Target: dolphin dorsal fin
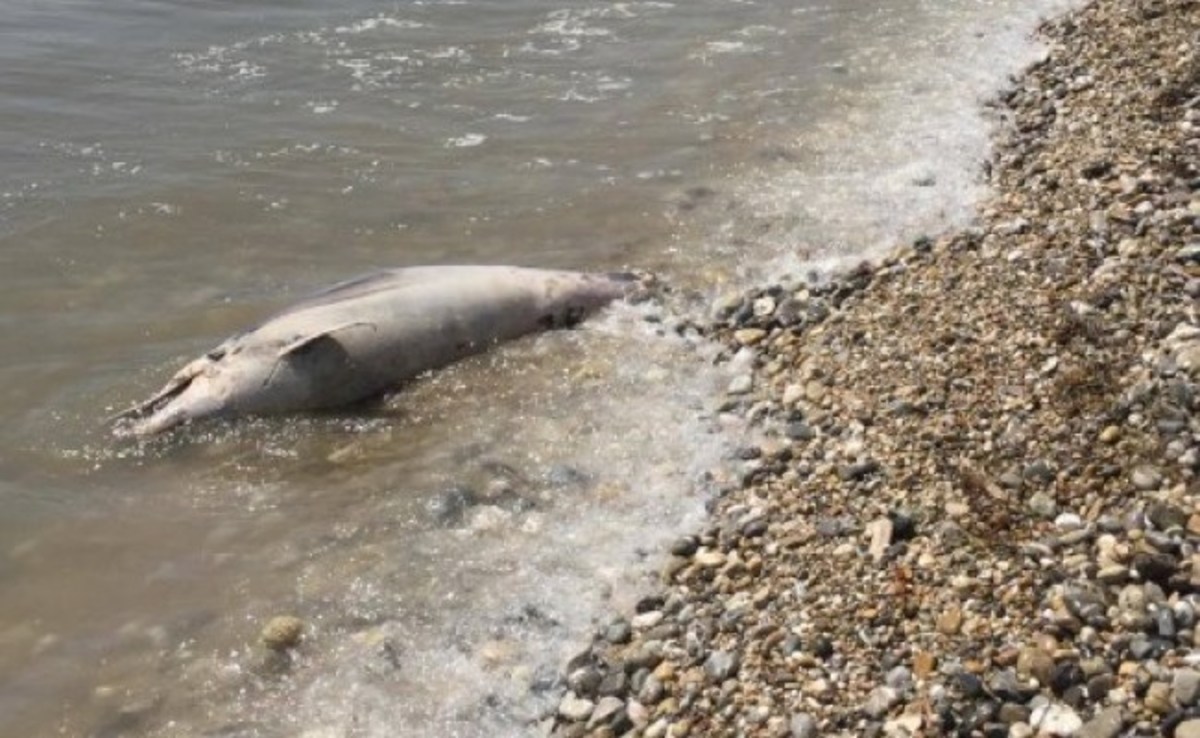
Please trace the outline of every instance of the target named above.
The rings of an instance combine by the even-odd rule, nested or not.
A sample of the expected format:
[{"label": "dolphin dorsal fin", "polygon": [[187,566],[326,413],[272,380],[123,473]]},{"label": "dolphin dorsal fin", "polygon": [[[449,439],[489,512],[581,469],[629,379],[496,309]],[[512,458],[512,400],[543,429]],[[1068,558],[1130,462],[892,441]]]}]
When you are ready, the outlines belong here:
[{"label": "dolphin dorsal fin", "polygon": [[367,321],[350,321],[300,337],[284,345],[277,353],[277,358],[282,359],[310,347],[317,342],[331,336],[335,333],[355,326],[367,326],[375,329],[375,324]]}]

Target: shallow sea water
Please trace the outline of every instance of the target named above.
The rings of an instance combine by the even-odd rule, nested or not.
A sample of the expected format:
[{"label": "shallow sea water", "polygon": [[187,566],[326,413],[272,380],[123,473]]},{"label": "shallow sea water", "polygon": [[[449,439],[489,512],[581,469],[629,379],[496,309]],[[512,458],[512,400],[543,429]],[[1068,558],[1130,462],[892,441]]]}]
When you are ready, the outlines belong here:
[{"label": "shallow sea water", "polygon": [[[977,101],[1036,55],[1027,34],[1066,2],[866,0],[641,2],[456,0],[379,3],[2,0],[0,72],[0,410],[0,735],[524,736],[554,699],[560,665],[607,614],[631,604],[649,585],[664,542],[699,523],[743,430],[714,411],[728,373],[701,342],[669,329],[677,314],[704,310],[704,298],[763,276],[818,268],[968,219],[987,138]],[[205,425],[145,444],[113,440],[103,418],[156,388],[180,363],[307,291],[376,267],[485,261],[583,269],[650,268],[677,288],[669,306],[620,306],[578,330],[529,338],[419,381],[377,405],[323,416]],[[264,621],[283,612],[305,619],[307,638],[286,666],[266,658],[256,642]]]}]

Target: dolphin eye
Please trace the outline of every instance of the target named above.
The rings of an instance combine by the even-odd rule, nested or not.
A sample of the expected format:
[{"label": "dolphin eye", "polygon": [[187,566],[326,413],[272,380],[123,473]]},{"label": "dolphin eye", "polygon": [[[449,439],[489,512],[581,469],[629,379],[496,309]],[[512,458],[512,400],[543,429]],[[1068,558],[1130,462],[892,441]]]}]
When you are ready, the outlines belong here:
[{"label": "dolphin eye", "polygon": [[212,361],[220,361],[226,354],[228,350],[224,347],[219,347],[210,351],[206,354],[206,358]]}]

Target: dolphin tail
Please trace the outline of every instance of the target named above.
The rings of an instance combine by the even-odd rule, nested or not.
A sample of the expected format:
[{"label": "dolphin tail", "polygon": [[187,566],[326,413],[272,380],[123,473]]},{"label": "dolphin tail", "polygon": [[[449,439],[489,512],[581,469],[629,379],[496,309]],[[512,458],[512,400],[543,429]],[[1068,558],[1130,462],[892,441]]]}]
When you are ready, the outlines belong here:
[{"label": "dolphin tail", "polygon": [[669,289],[656,274],[645,270],[630,270],[632,271],[608,272],[603,275],[608,280],[621,286],[621,297],[630,303],[635,304],[642,303],[660,296]]}]

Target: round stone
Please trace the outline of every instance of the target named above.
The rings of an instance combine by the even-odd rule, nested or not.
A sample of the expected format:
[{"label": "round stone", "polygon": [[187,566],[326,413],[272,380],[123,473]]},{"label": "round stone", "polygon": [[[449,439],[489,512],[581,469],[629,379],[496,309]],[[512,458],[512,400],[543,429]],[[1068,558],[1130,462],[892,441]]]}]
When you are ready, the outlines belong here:
[{"label": "round stone", "polygon": [[753,388],[753,376],[749,374],[743,374],[735,377],[731,380],[727,388],[727,393],[731,395],[740,395],[749,393]]},{"label": "round stone", "polygon": [[268,648],[275,651],[282,651],[292,648],[298,644],[303,634],[304,628],[304,623],[300,618],[289,615],[282,615],[271,618],[261,631],[260,637],[263,644]]},{"label": "round stone", "polygon": [[863,710],[870,718],[877,719],[884,717],[891,708],[899,702],[900,697],[896,690],[886,686],[881,686],[873,689],[863,706]]},{"label": "round stone", "polygon": [[1077,734],[1077,738],[1117,738],[1124,726],[1125,722],[1123,711],[1118,707],[1110,707],[1099,712],[1081,728]]},{"label": "round stone", "polygon": [[1182,707],[1187,708],[1195,704],[1200,696],[1200,673],[1193,669],[1184,668],[1176,671],[1172,684],[1175,701]]},{"label": "round stone", "polygon": [[1164,715],[1172,711],[1173,707],[1172,700],[1172,691],[1170,685],[1164,682],[1154,682],[1150,686],[1145,695],[1144,702],[1147,709],[1156,714],[1160,715]]},{"label": "round stone", "polygon": [[738,668],[738,660],[736,654],[720,650],[712,652],[704,662],[704,670],[714,682],[721,682],[733,676]]},{"label": "round stone", "polygon": [[745,346],[754,345],[762,341],[767,335],[767,331],[759,328],[747,328],[734,331],[734,339],[740,344]]},{"label": "round stone", "polygon": [[818,734],[818,730],[817,723],[814,717],[808,713],[797,713],[791,717],[789,725],[791,738],[815,738]]},{"label": "round stone", "polygon": [[1146,465],[1135,467],[1130,476],[1130,481],[1137,489],[1145,491],[1153,490],[1159,487],[1162,481],[1162,476],[1158,469],[1152,466]]},{"label": "round stone", "polygon": [[1200,738],[1200,718],[1194,718],[1182,722],[1177,725],[1174,734],[1174,738]]},{"label": "round stone", "polygon": [[1034,710],[1031,717],[1031,722],[1039,736],[1068,736],[1075,735],[1083,727],[1083,722],[1075,711],[1066,705],[1055,703],[1045,703]]},{"label": "round stone", "polygon": [[1021,648],[1016,665],[1018,675],[1025,678],[1035,677],[1041,685],[1048,686],[1054,666],[1054,662],[1052,656],[1039,648],[1033,647]]},{"label": "round stone", "polygon": [[590,717],[596,705],[591,700],[580,698],[573,694],[568,693],[559,704],[558,711],[558,715],[565,720],[572,722],[581,722]]}]

